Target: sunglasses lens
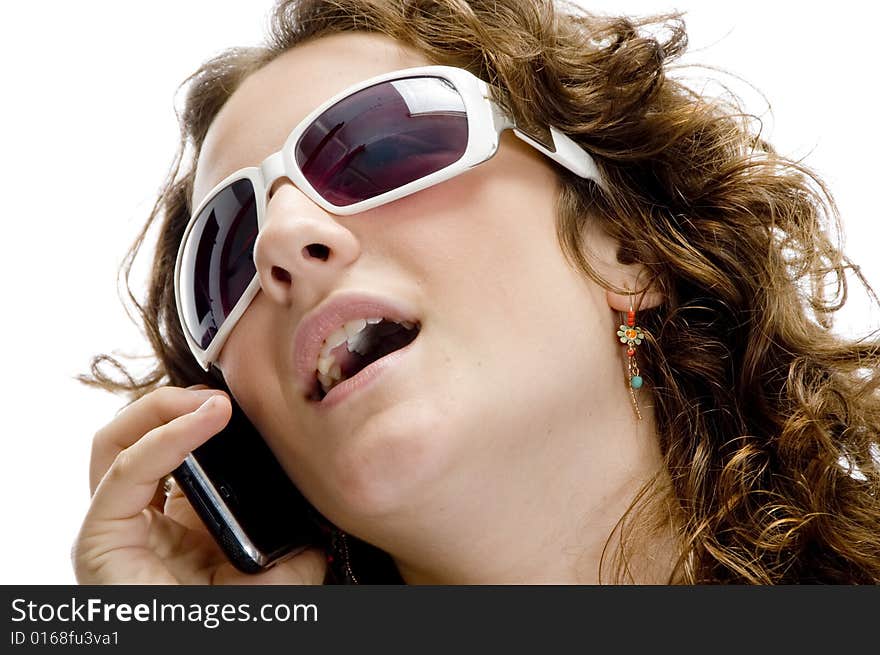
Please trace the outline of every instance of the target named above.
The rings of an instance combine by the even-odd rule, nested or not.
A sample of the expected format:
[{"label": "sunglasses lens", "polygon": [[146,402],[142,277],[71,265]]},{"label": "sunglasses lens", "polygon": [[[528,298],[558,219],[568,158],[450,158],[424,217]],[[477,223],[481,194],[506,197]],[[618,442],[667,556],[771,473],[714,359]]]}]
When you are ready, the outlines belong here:
[{"label": "sunglasses lens", "polygon": [[256,274],[253,251],[258,229],[255,191],[250,179],[240,179],[222,189],[202,210],[194,222],[185,244],[181,262],[179,294],[186,328],[201,347],[206,349]]},{"label": "sunglasses lens", "polygon": [[446,79],[434,77],[413,77],[381,83],[362,90],[336,103],[315,120],[299,139],[295,149],[296,160],[306,179],[324,199],[336,206],[346,206],[375,197],[443,169],[461,158],[468,144],[468,121],[464,102],[455,87]]}]

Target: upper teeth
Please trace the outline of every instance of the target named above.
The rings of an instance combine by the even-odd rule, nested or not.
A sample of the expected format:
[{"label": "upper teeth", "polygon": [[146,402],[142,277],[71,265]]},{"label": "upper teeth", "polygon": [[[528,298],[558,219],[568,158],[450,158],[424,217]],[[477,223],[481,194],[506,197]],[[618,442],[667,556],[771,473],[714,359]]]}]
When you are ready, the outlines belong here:
[{"label": "upper teeth", "polygon": [[[340,366],[331,351],[346,341],[348,352],[357,352],[362,355],[366,355],[366,345],[362,336],[362,332],[368,324],[376,324],[382,321],[382,317],[361,318],[348,321],[329,335],[324,341],[316,363],[317,376],[323,387],[325,392],[343,378]],[[399,323],[407,329],[412,329],[415,325],[407,320]]]}]

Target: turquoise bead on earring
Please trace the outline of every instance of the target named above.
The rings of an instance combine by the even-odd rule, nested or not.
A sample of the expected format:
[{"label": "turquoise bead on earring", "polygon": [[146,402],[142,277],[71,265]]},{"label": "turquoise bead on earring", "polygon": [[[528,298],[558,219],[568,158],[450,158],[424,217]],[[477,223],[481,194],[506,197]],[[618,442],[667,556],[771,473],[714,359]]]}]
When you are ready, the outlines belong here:
[{"label": "turquoise bead on earring", "polygon": [[630,386],[634,389],[638,389],[642,387],[643,381],[641,376],[636,375],[631,377],[630,382]]}]

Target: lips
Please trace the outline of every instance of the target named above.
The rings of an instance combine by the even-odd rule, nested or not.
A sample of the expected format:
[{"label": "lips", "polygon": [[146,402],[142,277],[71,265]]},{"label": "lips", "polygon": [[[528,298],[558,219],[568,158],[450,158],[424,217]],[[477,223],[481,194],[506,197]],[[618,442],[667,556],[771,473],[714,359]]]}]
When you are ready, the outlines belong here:
[{"label": "lips", "polygon": [[415,312],[398,300],[367,294],[350,292],[337,294],[329,298],[304,316],[297,327],[294,337],[294,364],[299,387],[304,397],[308,398],[314,389],[316,382],[316,363],[324,341],[329,335],[348,322],[357,319],[371,317],[381,317],[398,323],[407,321],[415,323],[419,322]]}]

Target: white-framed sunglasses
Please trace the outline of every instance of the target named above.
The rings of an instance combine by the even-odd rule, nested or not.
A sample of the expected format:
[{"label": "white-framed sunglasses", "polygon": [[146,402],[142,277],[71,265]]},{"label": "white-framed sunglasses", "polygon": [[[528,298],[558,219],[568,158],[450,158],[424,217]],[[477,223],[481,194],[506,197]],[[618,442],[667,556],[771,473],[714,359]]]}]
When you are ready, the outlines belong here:
[{"label": "white-framed sunglasses", "polygon": [[448,180],[491,158],[497,151],[500,134],[507,129],[546,156],[577,175],[603,185],[601,175],[591,155],[551,125],[544,137],[524,132],[491,97],[489,85],[465,69],[434,64],[385,73],[352,85],[324,102],[295,126],[280,149],[257,166],[242,168],[218,183],[196,207],[181,239],[173,278],[178,312],[189,347],[200,365],[207,371],[218,356],[224,342],[261,287],[253,257],[254,243],[265,220],[268,191],[276,180],[285,176],[320,208],[335,215],[351,215],[380,206]]}]

